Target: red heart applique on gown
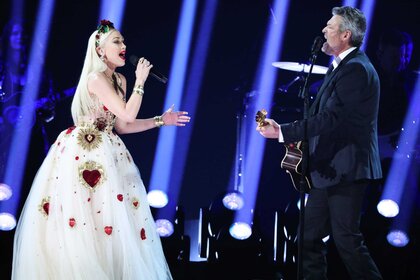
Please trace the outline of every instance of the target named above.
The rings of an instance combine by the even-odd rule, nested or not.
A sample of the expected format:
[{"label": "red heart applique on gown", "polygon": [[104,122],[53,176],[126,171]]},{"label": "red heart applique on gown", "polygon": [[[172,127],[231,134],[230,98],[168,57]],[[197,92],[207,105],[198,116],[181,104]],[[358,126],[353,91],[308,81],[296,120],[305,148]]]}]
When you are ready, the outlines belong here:
[{"label": "red heart applique on gown", "polygon": [[105,225],[104,230],[107,235],[111,235],[113,230],[113,227],[111,226],[106,226]]},{"label": "red heart applique on gown", "polygon": [[140,232],[140,236],[142,240],[145,240],[146,239],[146,235],[145,230],[143,227]]},{"label": "red heart applique on gown", "polygon": [[96,138],[95,135],[91,134],[87,134],[84,136],[85,140],[89,143],[92,143],[95,139]]},{"label": "red heart applique on gown", "polygon": [[46,214],[49,215],[49,202],[45,202],[42,206],[43,209]]},{"label": "red heart applique on gown", "polygon": [[72,229],[76,224],[76,222],[75,218],[70,218],[69,221],[69,225]]},{"label": "red heart applique on gown", "polygon": [[90,185],[90,187],[94,188],[96,184],[100,181],[101,177],[101,173],[97,170],[84,170],[82,174],[83,175],[83,179]]}]

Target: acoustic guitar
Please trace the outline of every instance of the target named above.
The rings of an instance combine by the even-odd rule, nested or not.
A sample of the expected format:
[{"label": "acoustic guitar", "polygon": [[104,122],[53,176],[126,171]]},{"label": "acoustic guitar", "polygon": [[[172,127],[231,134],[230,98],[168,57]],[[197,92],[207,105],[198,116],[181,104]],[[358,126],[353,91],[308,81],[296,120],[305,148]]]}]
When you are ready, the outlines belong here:
[{"label": "acoustic guitar", "polygon": [[[281,168],[285,170],[290,176],[293,185],[296,190],[299,191],[300,180],[302,175],[301,167],[302,157],[301,142],[296,143],[292,143],[284,145],[286,149],[285,154],[281,162]],[[259,127],[263,127],[269,124],[266,120],[267,111],[263,109],[256,113],[255,119]],[[311,190],[311,185],[309,180],[305,175],[305,182],[304,191],[307,193]]]}]

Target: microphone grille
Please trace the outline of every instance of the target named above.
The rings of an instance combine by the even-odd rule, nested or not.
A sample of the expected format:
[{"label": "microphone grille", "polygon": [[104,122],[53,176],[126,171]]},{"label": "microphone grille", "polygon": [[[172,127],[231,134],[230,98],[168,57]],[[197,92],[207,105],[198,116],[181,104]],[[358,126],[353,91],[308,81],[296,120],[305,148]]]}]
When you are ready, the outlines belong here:
[{"label": "microphone grille", "polygon": [[139,59],[136,55],[132,55],[129,57],[129,61],[135,66],[137,65]]},{"label": "microphone grille", "polygon": [[323,44],[325,40],[323,37],[319,36],[317,36],[314,41],[311,49],[311,53],[315,53],[319,52],[322,47]]}]

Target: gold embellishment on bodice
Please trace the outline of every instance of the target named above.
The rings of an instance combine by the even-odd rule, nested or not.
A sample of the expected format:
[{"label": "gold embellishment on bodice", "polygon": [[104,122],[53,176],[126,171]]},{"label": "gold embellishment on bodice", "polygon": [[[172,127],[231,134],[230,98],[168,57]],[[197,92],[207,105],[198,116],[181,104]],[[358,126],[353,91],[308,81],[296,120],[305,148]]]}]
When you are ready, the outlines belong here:
[{"label": "gold embellishment on bodice", "polygon": [[113,130],[116,120],[116,116],[110,111],[96,98],[96,103],[93,108],[91,108],[90,112],[91,116],[85,116],[81,117],[79,123],[75,126],[79,127],[92,129],[103,132],[110,132]]},{"label": "gold embellishment on bodice", "polygon": [[[110,111],[106,107],[99,99],[95,94],[91,94],[91,98],[93,99],[93,104],[88,111],[89,111],[89,115],[83,116],[79,118],[79,122],[75,125],[85,130],[83,135],[78,137],[82,140],[86,140],[88,144],[84,145],[94,146],[95,146],[94,140],[96,139],[94,130],[105,132],[110,132],[113,130],[116,120],[116,116]],[[116,75],[116,82],[118,83],[118,87],[121,88],[122,87],[122,83],[121,79],[118,74],[114,74]],[[117,92],[118,96],[125,102],[125,96],[120,96],[118,89]],[[83,143],[83,141],[79,141],[79,144]],[[112,84],[115,83],[111,80]]]},{"label": "gold embellishment on bodice", "polygon": [[96,148],[101,144],[102,140],[102,135],[92,126],[88,126],[85,128],[81,128],[78,133],[77,140],[78,140],[78,144],[85,150],[90,151]]}]

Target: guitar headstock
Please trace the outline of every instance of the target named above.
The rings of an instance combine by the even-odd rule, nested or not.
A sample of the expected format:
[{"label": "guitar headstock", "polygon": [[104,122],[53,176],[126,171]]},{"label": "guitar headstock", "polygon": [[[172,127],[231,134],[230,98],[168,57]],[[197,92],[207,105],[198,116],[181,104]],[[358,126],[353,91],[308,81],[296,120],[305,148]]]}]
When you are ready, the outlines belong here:
[{"label": "guitar headstock", "polygon": [[257,111],[255,118],[255,120],[258,124],[259,127],[261,127],[265,126],[269,124],[267,121],[265,121],[267,115],[267,111],[264,109]]}]

